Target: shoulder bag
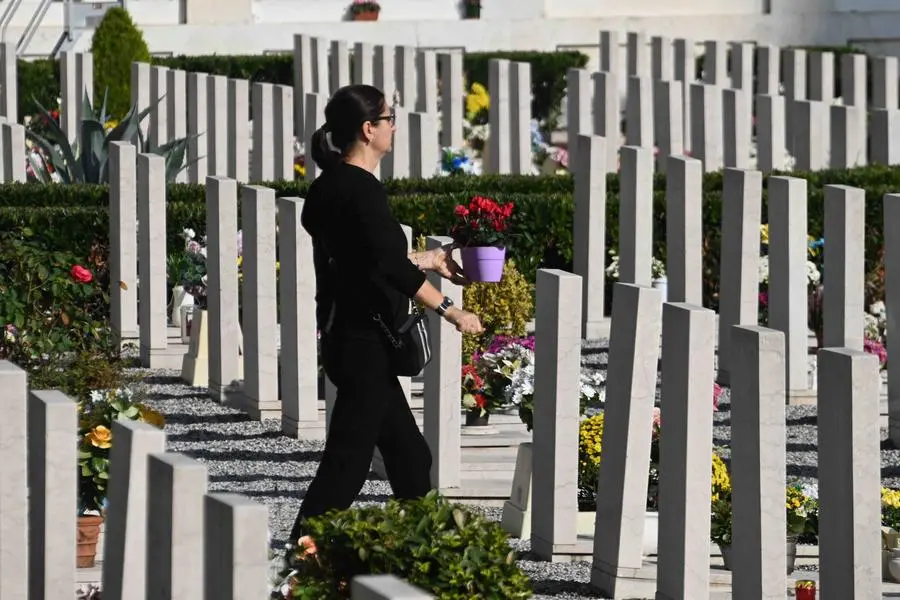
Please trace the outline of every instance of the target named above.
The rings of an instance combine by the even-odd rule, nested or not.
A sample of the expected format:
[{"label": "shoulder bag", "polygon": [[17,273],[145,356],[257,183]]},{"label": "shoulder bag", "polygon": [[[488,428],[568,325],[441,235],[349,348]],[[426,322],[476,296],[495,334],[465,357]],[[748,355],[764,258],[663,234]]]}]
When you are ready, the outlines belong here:
[{"label": "shoulder bag", "polygon": [[[400,327],[394,327],[391,319],[386,320],[381,313],[376,311],[372,313],[371,317],[385,335],[391,347],[390,361],[394,374],[400,376],[415,376],[420,374],[432,358],[432,353],[428,322],[428,316],[412,302],[412,310]],[[336,261],[333,254],[325,251],[324,243],[317,242],[327,257],[333,273],[339,277]],[[331,311],[324,330],[325,335],[329,332],[336,312],[336,296],[332,303]]]}]

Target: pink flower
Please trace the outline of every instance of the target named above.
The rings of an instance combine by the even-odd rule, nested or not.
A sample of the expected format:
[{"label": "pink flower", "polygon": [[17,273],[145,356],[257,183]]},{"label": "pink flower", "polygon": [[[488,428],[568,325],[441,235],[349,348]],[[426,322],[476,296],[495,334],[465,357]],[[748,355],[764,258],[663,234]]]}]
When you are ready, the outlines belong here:
[{"label": "pink flower", "polygon": [[723,391],[723,389],[718,383],[714,383],[713,396],[713,408],[716,413],[718,410],[718,406],[719,398]]},{"label": "pink flower", "polygon": [[767,307],[768,301],[768,293],[765,291],[758,293],[758,297],[760,305],[764,307]]},{"label": "pink flower", "polygon": [[879,341],[866,338],[864,341],[864,351],[878,357],[880,365],[883,366],[887,363],[887,352],[885,346]]},{"label": "pink flower", "polygon": [[74,281],[81,283],[89,283],[93,280],[93,276],[91,272],[87,269],[79,265],[74,265],[71,269],[71,275]]}]

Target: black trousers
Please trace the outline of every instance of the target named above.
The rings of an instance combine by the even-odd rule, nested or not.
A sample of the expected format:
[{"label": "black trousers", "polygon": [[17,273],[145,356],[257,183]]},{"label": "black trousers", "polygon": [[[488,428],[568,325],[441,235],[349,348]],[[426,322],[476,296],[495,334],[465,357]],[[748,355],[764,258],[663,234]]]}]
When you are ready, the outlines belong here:
[{"label": "black trousers", "polygon": [[394,495],[397,499],[415,499],[426,495],[432,488],[430,477],[432,458],[429,448],[417,425],[397,376],[393,375],[388,362],[387,345],[378,332],[355,336],[349,333],[334,332],[322,340],[322,350],[325,372],[338,390],[323,455],[315,477],[308,488],[289,539],[294,542],[303,535],[303,521],[331,510],[349,508],[358,495],[367,478],[375,447],[379,448]]}]

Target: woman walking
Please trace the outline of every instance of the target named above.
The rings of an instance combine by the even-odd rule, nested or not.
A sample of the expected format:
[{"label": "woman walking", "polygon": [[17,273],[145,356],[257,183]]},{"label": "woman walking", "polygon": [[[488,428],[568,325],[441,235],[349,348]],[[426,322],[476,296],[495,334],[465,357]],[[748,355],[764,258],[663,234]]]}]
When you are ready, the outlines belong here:
[{"label": "woman walking", "polygon": [[416,499],[431,491],[430,471],[432,459],[427,443],[419,430],[391,363],[389,340],[372,316],[377,315],[397,327],[407,318],[412,297],[466,333],[479,333],[484,330],[478,317],[455,306],[425,279],[428,269],[456,282],[465,281],[460,268],[444,249],[408,254],[406,238],[398,222],[391,215],[384,186],[372,173],[390,148],[395,127],[395,116],[380,89],[362,84],[339,88],[325,107],[326,124],[313,134],[309,152],[322,173],[310,187],[300,220],[313,240],[317,291],[316,300],[324,369],[338,390],[325,448],[316,476],[308,488],[291,534],[291,543],[302,537],[304,520],[334,509],[346,509],[353,503],[366,479],[375,447],[379,447],[394,495],[399,499]]}]

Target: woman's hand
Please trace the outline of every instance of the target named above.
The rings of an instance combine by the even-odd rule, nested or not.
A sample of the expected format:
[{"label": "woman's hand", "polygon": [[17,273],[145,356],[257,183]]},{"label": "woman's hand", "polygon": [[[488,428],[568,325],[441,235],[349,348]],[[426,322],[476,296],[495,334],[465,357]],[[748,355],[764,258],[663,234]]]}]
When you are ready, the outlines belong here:
[{"label": "woman's hand", "polygon": [[449,322],[455,325],[458,331],[462,333],[477,334],[483,333],[484,329],[479,317],[475,314],[455,307],[451,307],[444,313],[444,318]]},{"label": "woman's hand", "polygon": [[464,285],[470,282],[463,272],[461,267],[452,257],[451,253],[445,247],[440,247],[424,252],[424,264],[429,269],[437,273],[446,279],[458,285]]}]

